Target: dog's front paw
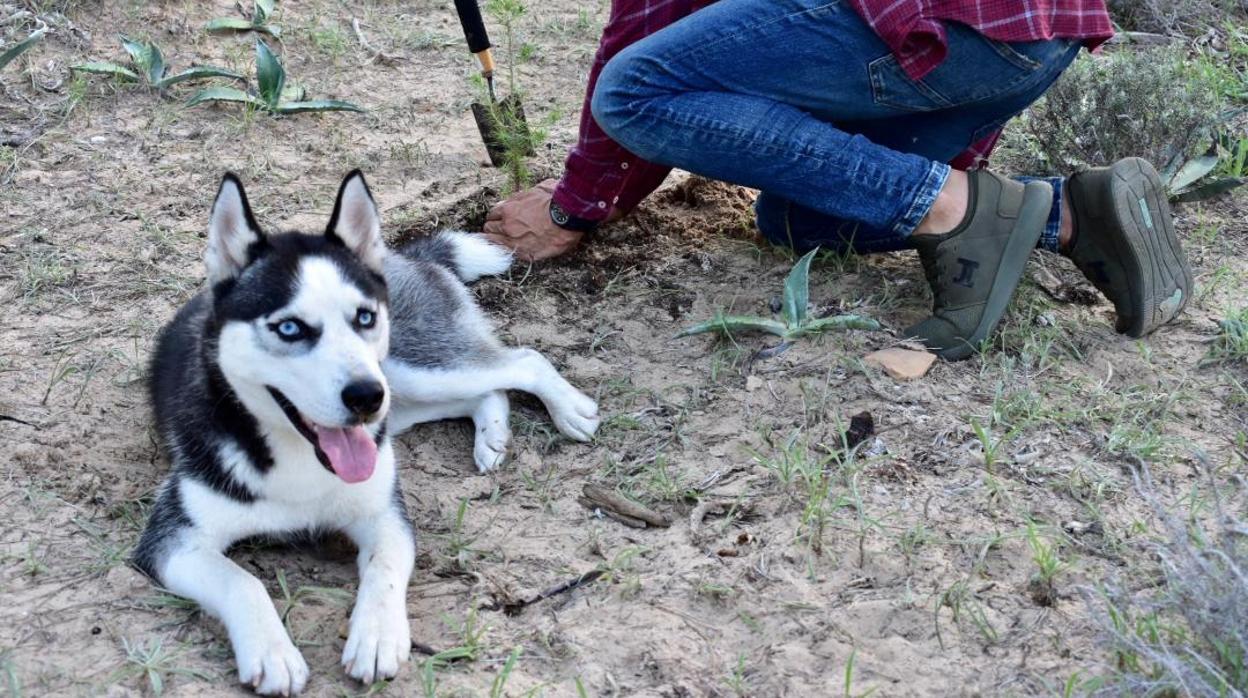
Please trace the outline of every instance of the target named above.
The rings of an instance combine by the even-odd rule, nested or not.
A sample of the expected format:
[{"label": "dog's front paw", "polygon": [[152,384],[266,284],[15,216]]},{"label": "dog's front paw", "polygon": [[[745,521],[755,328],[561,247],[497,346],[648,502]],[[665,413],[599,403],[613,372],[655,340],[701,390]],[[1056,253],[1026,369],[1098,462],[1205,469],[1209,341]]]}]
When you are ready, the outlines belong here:
[{"label": "dog's front paw", "polygon": [[567,395],[551,410],[553,421],[560,432],[569,438],[579,441],[586,442],[591,440],[600,423],[599,413],[597,404],[593,399],[572,388]]},{"label": "dog's front paw", "polygon": [[302,655],[280,626],[268,631],[260,630],[246,634],[235,641],[235,653],[240,682],[249,685],[260,695],[296,696],[305,688],[309,675],[309,669]]},{"label": "dog's front paw", "polygon": [[474,461],[480,473],[484,474],[492,471],[504,463],[507,456],[507,449],[510,439],[510,432],[496,434],[484,433],[478,434],[474,446]]},{"label": "dog's front paw", "polygon": [[342,663],[347,674],[365,684],[370,684],[378,680],[390,679],[397,675],[401,664],[409,660],[411,647],[410,634],[406,609],[401,605],[376,604],[367,609],[357,608],[352,615],[348,639],[343,652]]}]

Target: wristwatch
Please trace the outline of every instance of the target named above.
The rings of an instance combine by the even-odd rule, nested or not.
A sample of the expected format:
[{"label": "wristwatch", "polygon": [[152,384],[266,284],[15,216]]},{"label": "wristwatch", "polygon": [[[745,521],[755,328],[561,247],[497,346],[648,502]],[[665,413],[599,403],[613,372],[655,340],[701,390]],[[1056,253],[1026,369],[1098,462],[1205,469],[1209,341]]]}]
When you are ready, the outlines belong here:
[{"label": "wristwatch", "polygon": [[567,230],[585,233],[591,233],[599,226],[599,222],[587,219],[576,217],[569,214],[557,204],[552,201],[549,207],[549,214],[552,222],[557,226]]}]

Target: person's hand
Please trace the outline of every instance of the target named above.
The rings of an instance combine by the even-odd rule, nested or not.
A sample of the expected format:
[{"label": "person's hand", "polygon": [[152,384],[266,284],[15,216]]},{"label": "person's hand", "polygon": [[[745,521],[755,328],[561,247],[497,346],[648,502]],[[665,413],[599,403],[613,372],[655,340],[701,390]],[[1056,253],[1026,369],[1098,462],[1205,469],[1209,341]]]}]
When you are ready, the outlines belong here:
[{"label": "person's hand", "polygon": [[550,219],[549,208],[557,181],[549,178],[530,189],[519,192],[494,206],[488,214],[482,231],[493,242],[513,250],[520,259],[534,261],[560,256],[573,250],[580,242],[584,234],[559,227]]}]

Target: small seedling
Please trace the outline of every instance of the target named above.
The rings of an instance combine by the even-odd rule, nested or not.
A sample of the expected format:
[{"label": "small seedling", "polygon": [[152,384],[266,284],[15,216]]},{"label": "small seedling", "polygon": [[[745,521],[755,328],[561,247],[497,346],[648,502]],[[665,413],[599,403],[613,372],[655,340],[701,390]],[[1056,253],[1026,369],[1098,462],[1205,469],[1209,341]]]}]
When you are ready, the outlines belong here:
[{"label": "small seedling", "polygon": [[1055,578],[1069,566],[1060,557],[1056,545],[1049,543],[1040,537],[1037,526],[1033,523],[1028,525],[1026,533],[1028,545],[1032,552],[1032,559],[1038,569],[1031,579],[1030,589],[1034,601],[1043,606],[1052,606],[1056,601]]},{"label": "small seedling", "polygon": [[201,90],[187,102],[187,107],[209,102],[225,102],[240,103],[274,115],[292,114],[306,112],[348,111],[363,112],[362,108],[352,103],[338,100],[305,100],[305,90],[292,81],[288,82],[285,68],[263,40],[256,40],[256,63],[257,89],[256,94],[230,87],[218,87]]},{"label": "small seedling", "polygon": [[734,332],[762,332],[778,336],[787,341],[832,330],[858,329],[863,330],[879,330],[881,325],[876,320],[856,315],[840,315],[813,319],[809,313],[809,273],[811,262],[818,251],[817,247],[802,257],[793,268],[787,278],[783,292],[782,319],[778,320],[760,317],[728,316],[718,313],[714,319],[685,329],[675,337],[679,338],[711,332],[730,334]]},{"label": "small seedling", "polygon": [[166,676],[178,675],[209,681],[213,678],[202,672],[177,666],[175,662],[180,657],[180,653],[169,652],[164,646],[162,639],[158,638],[143,644],[132,644],[123,637],[123,645],[126,655],[126,664],[112,675],[112,679],[140,676],[144,677],[152,694],[160,697],[164,692]]},{"label": "small seedling", "polygon": [[0,70],[2,70],[11,62],[38,43],[47,31],[46,27],[42,27],[32,33],[25,39],[13,45],[0,54]]},{"label": "small seedling", "polygon": [[[253,9],[249,18],[227,17],[219,17],[211,20],[204,26],[207,31],[216,33],[225,32],[241,32],[252,31],[268,34],[276,38],[280,36],[281,30],[280,26],[268,24],[268,21],[274,12],[275,6],[274,0],[254,0]],[[239,10],[245,14],[240,3]]]},{"label": "small seedling", "polygon": [[504,694],[503,692],[507,682],[518,660],[522,653],[522,647],[517,646],[513,650],[500,671],[493,681],[490,694],[491,698],[502,698]]},{"label": "small seedling", "polygon": [[176,74],[168,75],[168,66],[159,47],[153,42],[138,42],[121,35],[120,40],[130,59],[130,67],[115,63],[102,61],[85,63],[71,66],[71,70],[95,74],[108,75],[124,82],[144,82],[150,87],[162,91],[178,83],[191,80],[219,77],[235,80],[245,80],[244,76],[233,71],[211,66],[195,66]]}]

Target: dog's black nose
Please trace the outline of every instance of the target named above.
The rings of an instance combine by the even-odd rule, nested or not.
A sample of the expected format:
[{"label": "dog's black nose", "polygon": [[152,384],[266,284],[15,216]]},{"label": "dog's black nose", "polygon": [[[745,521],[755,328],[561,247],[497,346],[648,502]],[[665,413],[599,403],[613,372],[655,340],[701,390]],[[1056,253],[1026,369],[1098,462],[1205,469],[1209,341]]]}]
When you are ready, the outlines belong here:
[{"label": "dog's black nose", "polygon": [[361,381],[348,384],[343,390],[341,396],[344,404],[354,415],[365,417],[376,413],[381,407],[385,398],[385,389],[381,383],[374,381]]}]

